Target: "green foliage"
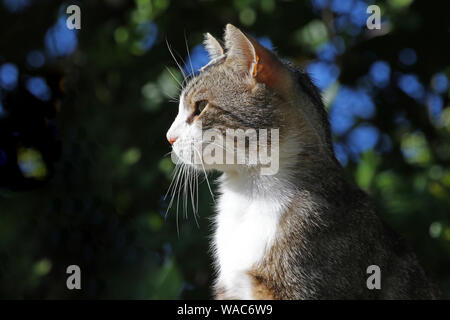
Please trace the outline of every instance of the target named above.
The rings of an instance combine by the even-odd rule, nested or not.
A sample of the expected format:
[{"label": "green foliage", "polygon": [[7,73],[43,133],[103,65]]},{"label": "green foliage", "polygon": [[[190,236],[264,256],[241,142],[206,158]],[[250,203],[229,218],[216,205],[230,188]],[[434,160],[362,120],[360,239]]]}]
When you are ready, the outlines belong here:
[{"label": "green foliage", "polygon": [[[363,82],[374,59],[386,60],[395,72],[417,74],[426,87],[431,87],[433,74],[441,71],[450,76],[449,51],[442,42],[447,41],[448,20],[444,11],[425,2],[398,0],[380,4],[390,24],[389,34],[372,37],[362,27],[358,32],[329,28],[339,16],[329,9],[317,10],[307,1],[199,1],[138,0],[133,1],[84,1],[82,8],[82,28],[78,34],[78,48],[72,55],[50,61],[40,70],[31,70],[26,64],[27,51],[43,48],[45,32],[56,20],[60,4],[45,0],[45,10],[35,4],[20,13],[0,12],[0,23],[4,42],[1,46],[2,59],[16,63],[22,73],[38,73],[49,79],[55,70],[64,71],[65,98],[54,119],[63,148],[52,172],[43,162],[44,156],[37,150],[25,146],[17,149],[18,161],[25,164],[24,176],[46,183],[31,191],[14,191],[4,187],[0,193],[0,298],[117,298],[150,299],[209,298],[212,275],[208,236],[213,203],[205,183],[200,186],[199,228],[190,210],[187,218],[174,208],[166,214],[167,203],[163,198],[171,181],[173,167],[165,134],[177,111],[176,103],[169,101],[178,96],[178,83],[182,77],[167,48],[166,39],[179,61],[187,57],[185,39],[191,49],[201,43],[204,31],[220,36],[226,23],[238,25],[255,35],[269,37],[279,53],[302,65],[315,58],[318,48],[337,35],[343,40],[345,49],[336,60],[341,72],[337,81],[324,92],[330,111],[340,85],[355,86]],[[348,138],[350,131],[336,136],[335,141],[349,147],[348,173],[361,188],[371,194],[381,214],[394,228],[405,236],[431,274],[436,278],[446,296],[450,298],[450,119],[449,92],[444,93],[444,110],[438,119],[432,119],[424,102],[418,102],[398,89],[393,74],[391,83],[385,89],[375,88],[371,93],[376,104],[376,114],[370,119],[356,119],[354,126],[369,123],[390,139],[391,149],[383,151],[381,139],[375,147],[360,154],[352,154]],[[67,265],[78,264],[82,271],[82,291],[68,291],[65,286]],[[414,47],[418,54],[418,63],[411,67],[399,64],[398,51],[405,47]],[[151,21],[157,28],[154,45],[147,49],[140,26]],[[405,117],[407,121],[395,122],[399,116]],[[12,23],[19,17],[23,23]],[[43,19],[30,19],[36,15]]]}]

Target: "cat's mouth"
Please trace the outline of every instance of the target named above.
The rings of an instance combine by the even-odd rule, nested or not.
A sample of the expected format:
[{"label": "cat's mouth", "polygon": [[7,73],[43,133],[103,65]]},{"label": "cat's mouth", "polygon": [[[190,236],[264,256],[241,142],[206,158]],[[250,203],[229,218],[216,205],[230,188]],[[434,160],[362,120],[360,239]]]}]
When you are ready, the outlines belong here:
[{"label": "cat's mouth", "polygon": [[190,165],[195,167],[203,163],[202,154],[202,141],[195,141],[193,140],[189,141],[177,140],[172,147],[172,160],[175,164],[179,164],[184,163],[182,164]]}]

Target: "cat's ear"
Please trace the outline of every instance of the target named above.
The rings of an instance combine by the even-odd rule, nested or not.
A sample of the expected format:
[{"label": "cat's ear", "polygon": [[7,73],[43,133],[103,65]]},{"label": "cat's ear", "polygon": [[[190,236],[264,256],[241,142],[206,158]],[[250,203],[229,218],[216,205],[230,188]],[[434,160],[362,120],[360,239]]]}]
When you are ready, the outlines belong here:
[{"label": "cat's ear", "polygon": [[253,74],[256,70],[257,56],[253,45],[244,33],[237,28],[230,24],[227,24],[226,26],[224,39],[227,52],[227,57],[234,59],[234,66],[241,71],[245,73]]},{"label": "cat's ear", "polygon": [[264,83],[271,88],[280,92],[285,91],[291,82],[289,74],[287,70],[275,54],[261,45],[254,39],[252,37],[245,34],[237,28],[230,24],[226,25],[225,38],[225,46],[227,50],[227,56],[237,58],[234,63],[239,65],[238,67],[256,80],[257,82]]},{"label": "cat's ear", "polygon": [[208,53],[211,60],[215,59],[223,55],[224,51],[222,47],[218,41],[209,33],[204,34],[204,40],[203,45],[204,43],[205,48]]}]

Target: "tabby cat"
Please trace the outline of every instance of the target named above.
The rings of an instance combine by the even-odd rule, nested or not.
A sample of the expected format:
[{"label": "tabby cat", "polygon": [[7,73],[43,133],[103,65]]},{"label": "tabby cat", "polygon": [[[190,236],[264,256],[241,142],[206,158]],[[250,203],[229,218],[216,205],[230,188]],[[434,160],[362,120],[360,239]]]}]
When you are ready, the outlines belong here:
[{"label": "tabby cat", "polygon": [[[213,129],[224,135],[227,128],[254,129],[279,128],[279,168],[275,175],[261,175],[260,165],[238,164],[188,164],[196,169],[221,171],[212,245],[217,273],[214,289],[216,299],[428,299],[437,297],[436,291],[429,281],[414,254],[377,214],[368,196],[349,181],[334,154],[328,119],[319,93],[306,73],[262,46],[253,38],[228,23],[226,27],[223,44],[207,33],[204,43],[212,61],[190,80],[181,91],[178,115],[166,135],[174,151],[184,162],[182,154],[190,151],[192,140],[203,144],[202,131]],[[367,273],[368,266],[379,266],[381,285],[377,288],[369,288],[367,279],[372,275]],[[239,148],[249,148],[246,143]]]}]

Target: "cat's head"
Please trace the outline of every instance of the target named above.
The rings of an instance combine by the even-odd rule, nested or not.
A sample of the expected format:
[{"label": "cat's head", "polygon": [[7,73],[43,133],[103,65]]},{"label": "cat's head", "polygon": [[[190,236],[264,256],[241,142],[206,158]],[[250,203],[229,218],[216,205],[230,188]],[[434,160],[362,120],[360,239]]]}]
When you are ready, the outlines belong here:
[{"label": "cat's head", "polygon": [[[329,153],[330,143],[328,123],[323,110],[323,106],[317,91],[307,92],[315,89],[306,74],[280,59],[271,51],[265,48],[254,39],[228,23],[225,30],[224,47],[210,34],[206,34],[204,43],[211,60],[198,75],[190,79],[181,92],[178,115],[167,133],[167,138],[172,145],[174,153],[185,163],[190,163],[199,168],[214,169],[229,171],[252,167],[258,168],[262,165],[258,160],[255,164],[249,153],[254,152],[258,158],[261,152],[269,152],[271,161],[280,160],[273,158],[297,154],[302,147],[318,147],[314,152]],[[226,159],[227,155],[232,149],[236,155],[234,162]],[[244,133],[244,143],[238,143],[239,136]],[[221,164],[218,156],[218,152],[224,152]],[[237,137],[227,139],[227,134],[234,133]],[[243,159],[238,160],[239,151],[243,151]],[[265,130],[267,136],[267,140],[262,139]],[[257,147],[251,144],[257,140]],[[209,148],[204,149],[209,142]],[[277,153],[272,156],[271,151]]]}]

